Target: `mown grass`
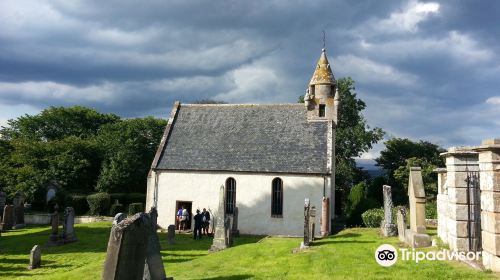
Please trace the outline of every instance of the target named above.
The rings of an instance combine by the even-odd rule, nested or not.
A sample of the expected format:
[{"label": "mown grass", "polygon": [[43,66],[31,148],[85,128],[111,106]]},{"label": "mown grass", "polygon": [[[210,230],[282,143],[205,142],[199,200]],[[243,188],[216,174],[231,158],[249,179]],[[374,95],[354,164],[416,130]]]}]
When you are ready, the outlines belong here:
[{"label": "mown grass", "polygon": [[[394,266],[387,268],[379,266],[374,259],[374,251],[380,244],[387,243],[399,246],[398,238],[380,238],[375,229],[359,229],[346,229],[337,235],[317,241],[310,249],[299,253],[291,253],[300,244],[300,238],[265,238],[254,236],[243,236],[235,239],[235,246],[227,250],[209,254],[207,250],[211,244],[211,239],[193,240],[190,235],[178,235],[176,244],[171,246],[167,245],[165,234],[160,234],[162,256],[168,276],[172,276],[176,279],[335,279],[487,279],[496,278],[496,274],[476,271],[463,264],[455,262],[425,261],[419,263],[398,261]],[[34,244],[43,245],[48,239],[49,227],[36,227],[3,233],[0,239],[0,279],[100,279],[111,224],[103,222],[75,226],[79,242],[57,247],[43,248],[42,268],[31,271],[27,270],[30,250]]]}]

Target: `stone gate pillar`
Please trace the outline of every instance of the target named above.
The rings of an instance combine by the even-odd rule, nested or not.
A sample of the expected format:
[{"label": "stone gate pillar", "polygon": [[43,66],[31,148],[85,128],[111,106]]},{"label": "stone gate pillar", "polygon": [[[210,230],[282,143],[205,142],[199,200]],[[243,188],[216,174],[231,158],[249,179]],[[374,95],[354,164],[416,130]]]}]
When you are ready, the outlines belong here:
[{"label": "stone gate pillar", "polygon": [[[447,153],[440,154],[446,158],[446,179],[444,187],[447,193],[448,205],[447,209],[439,209],[445,212],[444,216],[447,216],[446,228],[447,236],[442,240],[447,242],[451,250],[458,251],[469,251],[469,240],[468,223],[470,215],[471,225],[471,229],[475,228],[475,221],[474,217],[479,217],[479,213],[473,213],[473,209],[480,209],[473,206],[479,204],[479,201],[474,201],[474,197],[470,195],[468,202],[467,193],[467,172],[477,172],[479,168],[478,165],[478,153],[470,148],[461,148],[451,147]],[[472,243],[478,242],[479,232],[476,234],[471,230]]]},{"label": "stone gate pillar", "polygon": [[500,272],[500,139],[482,141],[482,145],[474,149],[479,152],[480,187],[481,189],[481,219],[482,241],[482,257],[485,268],[496,272]]},{"label": "stone gate pillar", "polygon": [[447,178],[446,168],[438,168],[434,170],[438,175],[438,183],[437,206],[438,232],[438,236],[444,243],[448,244],[448,236],[447,223],[449,218],[448,213],[448,193],[446,185],[446,176]]}]

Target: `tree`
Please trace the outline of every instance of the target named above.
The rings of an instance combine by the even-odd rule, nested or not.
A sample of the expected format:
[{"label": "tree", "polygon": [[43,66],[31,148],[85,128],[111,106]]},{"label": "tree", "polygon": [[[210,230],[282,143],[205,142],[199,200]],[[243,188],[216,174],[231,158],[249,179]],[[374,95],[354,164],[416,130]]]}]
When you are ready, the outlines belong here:
[{"label": "tree", "polygon": [[[362,100],[358,98],[355,92],[355,82],[350,78],[342,78],[337,80],[337,84],[340,97],[338,116],[338,123],[336,129],[335,150],[336,148],[336,196],[337,214],[342,210],[346,211],[346,198],[349,193],[352,186],[360,181],[363,177],[363,173],[356,165],[354,158],[371,149],[372,145],[383,139],[384,131],[380,128],[370,128],[362,112],[367,106]],[[299,102],[303,102],[303,98],[299,97]]]},{"label": "tree", "polygon": [[103,162],[96,189],[102,192],[146,192],[146,177],[160,141],[166,124],[165,120],[157,119],[150,117],[145,118],[129,119],[103,126],[97,137],[98,144],[104,157]]},{"label": "tree", "polygon": [[393,187],[393,194],[395,202],[403,204],[407,202],[407,187],[409,171],[411,166],[420,166],[422,170],[423,179],[427,195],[431,196],[437,194],[437,176],[432,170],[444,164],[444,160],[439,154],[445,151],[437,145],[426,141],[421,140],[417,142],[403,138],[393,138],[385,142],[385,149],[381,151],[380,155],[376,160],[378,165],[384,168],[387,172],[389,184]]},{"label": "tree", "polygon": [[64,139],[65,137],[74,136],[81,138],[89,138],[95,136],[102,125],[115,122],[119,120],[119,116],[112,114],[103,114],[92,109],[79,106],[71,107],[51,107],[36,115],[25,115],[16,119],[12,119],[8,121],[8,127],[3,127],[0,132],[1,138],[5,140],[18,139],[47,141]]}]

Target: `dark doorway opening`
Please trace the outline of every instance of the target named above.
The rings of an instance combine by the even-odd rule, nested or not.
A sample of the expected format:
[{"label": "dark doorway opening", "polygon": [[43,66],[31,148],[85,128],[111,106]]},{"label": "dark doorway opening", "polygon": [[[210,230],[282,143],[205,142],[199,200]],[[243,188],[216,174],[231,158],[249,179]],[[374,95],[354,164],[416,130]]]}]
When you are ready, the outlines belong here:
[{"label": "dark doorway opening", "polygon": [[180,221],[178,217],[178,212],[181,207],[184,207],[187,211],[188,214],[187,219],[186,225],[184,229],[185,230],[190,230],[191,228],[192,214],[192,201],[176,201],[175,219],[175,223],[176,229],[180,229]]}]

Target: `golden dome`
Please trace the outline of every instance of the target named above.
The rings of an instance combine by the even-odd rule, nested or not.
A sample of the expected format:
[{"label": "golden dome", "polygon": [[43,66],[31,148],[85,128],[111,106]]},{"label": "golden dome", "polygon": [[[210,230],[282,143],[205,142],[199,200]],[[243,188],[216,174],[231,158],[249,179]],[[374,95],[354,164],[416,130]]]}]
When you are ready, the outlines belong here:
[{"label": "golden dome", "polygon": [[309,84],[309,85],[324,84],[335,84],[335,79],[332,72],[331,68],[325,53],[325,49],[322,49],[322,52],[317,64],[315,71],[313,75]]}]

